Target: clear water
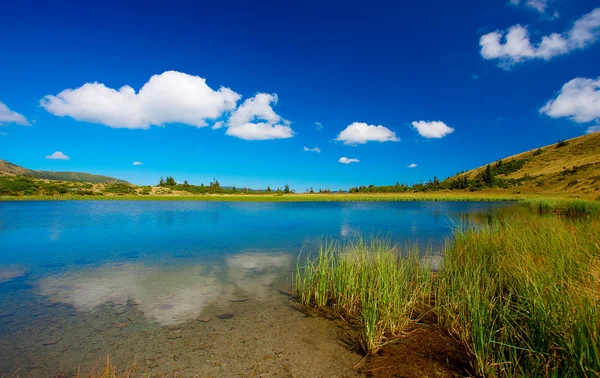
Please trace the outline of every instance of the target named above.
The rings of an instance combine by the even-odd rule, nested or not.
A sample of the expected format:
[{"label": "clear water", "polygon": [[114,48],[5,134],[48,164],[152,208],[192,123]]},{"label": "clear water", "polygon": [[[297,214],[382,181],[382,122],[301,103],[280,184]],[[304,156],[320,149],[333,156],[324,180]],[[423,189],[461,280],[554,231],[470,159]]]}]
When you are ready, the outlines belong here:
[{"label": "clear water", "polygon": [[[182,325],[191,324],[187,329],[191,340],[197,339],[193,324],[204,317],[215,317],[223,313],[245,314],[248,320],[288,289],[298,253],[315,251],[323,237],[343,239],[360,233],[385,235],[398,243],[417,242],[421,245],[437,245],[450,235],[452,225],[465,214],[488,212],[509,205],[505,203],[472,202],[280,203],[251,203],[172,201],[57,201],[53,202],[0,202],[0,374],[17,372],[24,377],[63,373],[107,351],[123,349],[125,354],[161,355],[170,344],[169,332]],[[191,371],[183,351],[175,367],[170,362],[163,372]],[[166,339],[149,350],[140,336]],[[92,335],[85,332],[90,329],[96,329]]]}]

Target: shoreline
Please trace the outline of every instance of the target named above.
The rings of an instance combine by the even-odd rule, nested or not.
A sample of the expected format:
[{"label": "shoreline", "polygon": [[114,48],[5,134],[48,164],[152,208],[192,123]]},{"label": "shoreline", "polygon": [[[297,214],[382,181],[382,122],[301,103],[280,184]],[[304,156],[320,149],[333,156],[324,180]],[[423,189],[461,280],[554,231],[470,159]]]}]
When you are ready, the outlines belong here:
[{"label": "shoreline", "polygon": [[[135,195],[87,196],[73,195],[51,196],[0,196],[0,202],[27,201],[151,201],[201,201],[232,202],[388,202],[435,201],[480,202],[495,201],[516,201],[526,199],[543,199],[547,198],[564,199],[580,199],[575,197],[552,193],[529,194],[515,193],[495,193],[442,192],[438,193],[384,193],[362,194],[286,194],[282,195],[272,194],[224,194],[155,196],[149,195]],[[591,197],[584,200],[593,200]]]}]

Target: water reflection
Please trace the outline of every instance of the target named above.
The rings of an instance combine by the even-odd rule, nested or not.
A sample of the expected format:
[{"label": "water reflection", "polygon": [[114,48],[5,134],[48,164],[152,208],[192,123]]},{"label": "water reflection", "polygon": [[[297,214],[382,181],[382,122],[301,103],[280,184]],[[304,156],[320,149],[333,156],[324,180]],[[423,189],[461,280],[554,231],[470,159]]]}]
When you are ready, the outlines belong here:
[{"label": "water reflection", "polygon": [[102,266],[59,274],[40,279],[37,284],[37,293],[47,297],[50,301],[69,304],[79,311],[93,311],[104,305],[112,305],[117,309],[122,306],[133,305],[149,319],[164,325],[176,324],[194,319],[209,305],[227,301],[239,301],[252,297],[260,300],[266,298],[274,283],[289,271],[294,258],[284,253],[267,253],[253,252],[232,256],[226,259],[224,268],[222,264],[150,265],[142,263],[108,264]]}]

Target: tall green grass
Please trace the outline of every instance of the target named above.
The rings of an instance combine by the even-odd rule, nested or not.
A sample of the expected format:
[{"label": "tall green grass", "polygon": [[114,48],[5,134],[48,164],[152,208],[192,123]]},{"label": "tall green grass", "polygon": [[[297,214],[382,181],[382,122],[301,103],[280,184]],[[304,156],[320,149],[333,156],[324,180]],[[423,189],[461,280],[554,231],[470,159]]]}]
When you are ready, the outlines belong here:
[{"label": "tall green grass", "polygon": [[360,344],[369,355],[377,352],[388,340],[400,334],[409,324],[420,304],[430,291],[431,271],[418,256],[418,249],[410,250],[403,255],[387,239],[369,238],[360,238],[344,243],[332,241],[326,242],[321,246],[317,256],[307,259],[306,264],[298,264],[296,275],[296,290],[298,299],[305,309],[315,308],[328,310],[350,321],[358,321],[361,331]]},{"label": "tall green grass", "polygon": [[554,214],[571,217],[587,217],[600,218],[600,201],[592,201],[577,199],[525,199],[519,201],[519,204],[539,213],[540,214]]},{"label": "tall green grass", "polygon": [[400,251],[385,240],[363,239],[346,244],[331,242],[323,243],[318,255],[298,264],[296,279],[297,298],[305,309],[327,309],[345,318],[358,321],[361,329],[360,341],[366,353],[373,354],[389,340],[399,335],[414,320],[416,315],[430,304],[440,324],[464,343],[472,358],[473,371],[478,375],[497,377],[560,377],[569,376],[600,377],[600,219],[591,216],[571,218],[552,215],[541,216],[533,212],[516,212],[509,215],[498,214],[479,223],[457,228],[443,249],[444,259],[442,267],[435,273],[430,273],[426,259],[421,258],[415,249]]},{"label": "tall green grass", "polygon": [[573,220],[557,217],[542,217],[530,215],[514,215],[506,219],[498,218],[492,223],[455,231],[453,243],[447,244],[443,269],[438,272],[435,283],[436,311],[441,322],[468,346],[474,357],[474,367],[479,374],[490,376],[598,376],[600,372],[599,336],[600,330],[600,222],[596,220]]}]

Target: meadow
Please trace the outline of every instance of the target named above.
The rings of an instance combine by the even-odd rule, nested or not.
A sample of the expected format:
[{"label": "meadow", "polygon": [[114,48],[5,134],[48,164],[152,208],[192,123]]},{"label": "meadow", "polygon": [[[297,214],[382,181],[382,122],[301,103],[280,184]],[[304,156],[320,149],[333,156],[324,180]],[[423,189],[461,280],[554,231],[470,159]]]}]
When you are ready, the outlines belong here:
[{"label": "meadow", "polygon": [[[306,256],[298,262],[295,285],[298,303],[303,310],[332,313],[359,327],[358,341],[366,355],[375,355],[382,346],[401,338],[404,332],[424,317],[431,317],[464,345],[469,354],[473,373],[483,376],[520,376],[527,377],[598,376],[600,372],[600,353],[598,342],[600,331],[600,226],[598,203],[554,200],[525,201],[517,211],[458,225],[442,250],[419,254],[415,247],[394,246],[382,238],[363,238],[347,243],[325,242],[316,256]],[[440,268],[432,272],[434,256],[444,256]]]},{"label": "meadow", "polygon": [[499,192],[464,192],[448,191],[446,192],[414,193],[358,193],[304,194],[216,194],[194,195],[81,195],[75,194],[53,195],[5,196],[0,196],[0,201],[45,200],[97,200],[152,201],[216,201],[239,202],[372,202],[401,201],[515,201],[520,199],[533,198],[535,196],[524,194],[510,194]]}]

